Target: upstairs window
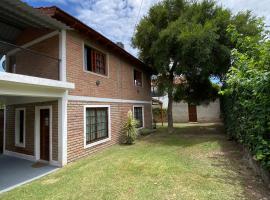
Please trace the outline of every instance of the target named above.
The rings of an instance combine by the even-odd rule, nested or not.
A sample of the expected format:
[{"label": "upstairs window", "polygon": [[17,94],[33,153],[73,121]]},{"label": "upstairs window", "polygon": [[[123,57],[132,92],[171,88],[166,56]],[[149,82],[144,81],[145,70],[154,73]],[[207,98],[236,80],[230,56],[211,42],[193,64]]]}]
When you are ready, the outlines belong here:
[{"label": "upstairs window", "polygon": [[106,55],[103,53],[99,51],[88,46],[85,46],[84,49],[84,66],[86,71],[88,71],[96,73],[103,75],[106,75]]},{"label": "upstairs window", "polygon": [[134,85],[137,86],[142,87],[142,72],[135,69],[134,70]]}]

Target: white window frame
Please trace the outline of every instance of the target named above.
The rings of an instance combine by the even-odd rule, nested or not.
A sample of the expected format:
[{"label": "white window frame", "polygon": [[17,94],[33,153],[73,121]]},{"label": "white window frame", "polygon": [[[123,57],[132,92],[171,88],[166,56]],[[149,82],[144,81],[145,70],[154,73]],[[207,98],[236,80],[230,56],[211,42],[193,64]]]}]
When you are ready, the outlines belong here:
[{"label": "white window frame", "polygon": [[145,127],[144,116],[144,105],[133,105],[133,117],[135,120],[135,108],[140,107],[138,108],[142,108],[142,127],[136,128],[139,129],[143,129]]},{"label": "white window frame", "polygon": [[[133,84],[134,86],[138,88],[143,88],[144,84],[143,77],[144,79],[143,71],[136,68],[133,68],[132,72],[133,78],[132,76]],[[135,75],[134,71],[135,73],[135,70],[139,72],[141,72],[142,77],[141,78],[142,81],[141,86],[136,85],[135,82],[134,75]]]},{"label": "white window frame", "polygon": [[[105,78],[109,78],[109,53],[102,50],[91,44],[88,44],[90,43],[84,41],[82,47],[83,54],[82,52],[83,58],[83,71],[86,73],[91,74]],[[84,47],[87,46],[91,48],[95,49],[99,51],[105,55],[106,69],[105,69],[107,73],[105,75],[90,71],[86,70],[85,61],[85,52]]]},{"label": "white window frame", "polygon": [[[84,117],[83,115],[84,119],[84,147],[85,149],[88,148],[101,144],[107,142],[111,140],[111,118],[110,105],[85,105],[84,108]],[[88,108],[107,108],[108,110],[108,138],[103,139],[89,144],[86,144],[86,109]]]},{"label": "white window frame", "polygon": [[[26,108],[16,108],[15,111],[15,146],[17,147],[21,147],[25,148],[25,141],[26,125]],[[20,111],[24,111],[24,120],[23,124],[24,122],[23,138],[23,143],[20,143],[19,140],[19,128],[20,130],[19,126],[20,122],[19,124],[19,115],[20,117],[19,113]]]}]

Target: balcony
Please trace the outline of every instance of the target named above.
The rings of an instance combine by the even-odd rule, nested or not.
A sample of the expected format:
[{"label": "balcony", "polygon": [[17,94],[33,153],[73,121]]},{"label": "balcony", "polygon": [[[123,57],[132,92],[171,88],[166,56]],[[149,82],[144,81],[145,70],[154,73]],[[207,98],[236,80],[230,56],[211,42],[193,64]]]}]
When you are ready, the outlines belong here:
[{"label": "balcony", "polygon": [[30,48],[25,48],[0,40],[0,72],[5,72],[10,73],[30,76],[48,79],[56,80],[60,80],[59,73],[60,60],[57,58],[58,54],[58,43],[49,47],[45,42],[37,44]]},{"label": "balcony", "polygon": [[1,98],[5,97],[5,102],[10,101],[8,96],[53,97],[57,97],[62,96],[63,92],[67,90],[74,89],[74,84],[64,81],[60,81],[60,59],[56,58],[58,55],[59,50],[58,47],[58,43],[50,46],[52,48],[47,48],[48,40],[34,45],[30,48],[26,48],[22,47],[0,40],[0,96]]}]

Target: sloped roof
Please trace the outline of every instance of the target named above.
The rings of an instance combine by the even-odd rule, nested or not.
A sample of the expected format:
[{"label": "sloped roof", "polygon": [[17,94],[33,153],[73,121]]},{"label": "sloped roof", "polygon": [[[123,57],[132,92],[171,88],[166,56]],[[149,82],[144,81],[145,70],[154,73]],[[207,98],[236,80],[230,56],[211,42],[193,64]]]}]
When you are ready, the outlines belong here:
[{"label": "sloped roof", "polygon": [[92,38],[95,38],[95,40],[108,47],[119,54],[124,57],[137,66],[142,67],[146,70],[150,72],[152,71],[152,68],[151,68],[147,66],[140,60],[122,48],[112,41],[93,29],[74,17],[59,8],[55,6],[51,6],[53,7],[44,7],[38,8],[41,12],[55,19],[64,23],[68,26]]}]

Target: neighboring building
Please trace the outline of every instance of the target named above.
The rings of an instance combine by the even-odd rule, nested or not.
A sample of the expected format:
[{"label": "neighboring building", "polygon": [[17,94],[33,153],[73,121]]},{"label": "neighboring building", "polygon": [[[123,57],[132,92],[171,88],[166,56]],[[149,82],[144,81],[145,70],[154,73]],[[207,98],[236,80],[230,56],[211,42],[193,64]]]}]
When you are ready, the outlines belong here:
[{"label": "neighboring building", "polygon": [[[207,104],[195,105],[189,105],[188,103],[182,102],[176,103],[175,101],[173,104],[173,120],[175,123],[186,122],[220,122],[221,120],[220,106],[220,102],[218,98],[216,100]],[[163,102],[163,108],[167,109],[168,102],[168,98],[169,97],[166,96],[162,97],[155,97],[155,99],[157,99],[162,102]]]},{"label": "neighboring building", "polygon": [[31,160],[40,160],[47,161],[53,165],[62,166],[79,158],[119,142],[121,137],[120,130],[129,110],[133,111],[135,116],[140,122],[140,127],[152,128],[151,88],[150,83],[151,69],[147,67],[139,60],[105,37],[65,12],[56,7],[35,9],[17,0],[1,0],[0,5],[1,9],[0,24],[0,57],[2,69],[0,73],[0,101],[5,104],[4,115],[3,153],[9,155],[25,158]]},{"label": "neighboring building", "polygon": [[219,122],[221,121],[220,110],[220,103],[218,98],[217,100],[213,102],[209,102],[209,104],[194,105],[190,105],[186,103],[182,102],[178,103],[173,102],[173,118],[174,122]]}]

